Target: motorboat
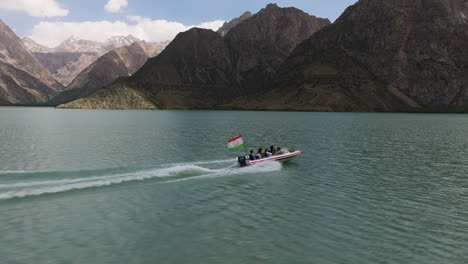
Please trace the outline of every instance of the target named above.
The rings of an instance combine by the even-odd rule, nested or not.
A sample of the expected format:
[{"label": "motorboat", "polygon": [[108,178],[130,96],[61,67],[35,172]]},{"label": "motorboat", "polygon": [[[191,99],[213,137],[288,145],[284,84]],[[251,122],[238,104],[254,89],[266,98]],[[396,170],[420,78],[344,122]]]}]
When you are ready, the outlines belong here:
[{"label": "motorboat", "polygon": [[238,158],[238,162],[241,167],[243,167],[263,162],[270,161],[287,162],[293,159],[303,152],[299,150],[291,150],[284,148],[283,147],[280,151],[269,157],[258,159],[251,160],[248,156],[239,156]]}]

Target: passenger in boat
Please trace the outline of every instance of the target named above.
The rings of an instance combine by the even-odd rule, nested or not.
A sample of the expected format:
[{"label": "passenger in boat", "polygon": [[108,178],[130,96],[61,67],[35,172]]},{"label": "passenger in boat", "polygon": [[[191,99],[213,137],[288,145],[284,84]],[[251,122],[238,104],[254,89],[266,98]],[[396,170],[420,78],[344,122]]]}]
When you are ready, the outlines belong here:
[{"label": "passenger in boat", "polygon": [[275,155],[276,150],[273,145],[271,146],[270,147],[270,152],[273,154],[271,155]]},{"label": "passenger in boat", "polygon": [[277,147],[275,151],[275,154],[273,155],[281,155],[282,154],[281,149],[281,147]]},{"label": "passenger in boat", "polygon": [[262,148],[259,148],[258,151],[259,152],[255,155],[256,159],[261,159],[263,157],[262,152],[263,152]]},{"label": "passenger in boat", "polygon": [[266,153],[268,148],[266,148],[262,151],[261,155],[262,153],[262,158],[266,158],[267,157]]},{"label": "passenger in boat", "polygon": [[249,155],[249,159],[251,160],[255,160],[256,159],[254,153],[253,155],[253,150],[251,150]]},{"label": "passenger in boat", "polygon": [[265,155],[266,157],[270,157],[274,155],[267,149],[269,148],[265,148]]}]

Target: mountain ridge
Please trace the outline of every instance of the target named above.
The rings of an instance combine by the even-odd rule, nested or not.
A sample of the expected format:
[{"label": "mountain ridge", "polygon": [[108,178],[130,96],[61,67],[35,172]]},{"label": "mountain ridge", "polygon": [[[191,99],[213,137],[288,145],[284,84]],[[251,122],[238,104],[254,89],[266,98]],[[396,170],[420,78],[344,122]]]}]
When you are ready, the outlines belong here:
[{"label": "mountain ridge", "polygon": [[1,65],[0,74],[2,77],[0,80],[0,95],[3,103],[20,104],[24,103],[28,104],[45,102],[49,98],[53,96],[65,88],[53,78],[49,71],[43,68],[39,62],[26,47],[18,36],[0,19],[0,59]]},{"label": "mountain ridge", "polygon": [[[242,87],[247,83],[253,83],[252,78],[257,74],[264,76],[272,74],[281,60],[285,59],[296,44],[327,24],[327,20],[316,18],[294,8],[280,8],[276,5],[269,5],[251,17],[245,20],[229,31],[224,38],[214,31],[194,28],[179,34],[175,38],[160,55],[151,59],[131,77],[112,84],[109,89],[119,85],[137,90],[143,94],[159,108],[168,109],[201,109],[212,108],[246,92],[253,92]],[[274,32],[273,36],[279,41],[272,41],[272,38],[264,34],[257,36],[246,30],[235,30],[246,23],[270,32]],[[249,65],[245,67],[240,67],[238,62],[247,51],[251,54],[261,53],[262,49],[266,49],[270,52],[265,54],[265,58],[256,55]],[[238,38],[239,34],[245,36],[250,42],[250,49],[244,49],[243,38]],[[258,65],[269,65],[267,73],[258,69]],[[270,24],[266,21],[269,16],[275,17],[274,23]],[[264,89],[267,80],[258,89]],[[280,23],[284,19],[287,23]],[[87,97],[88,102],[93,100]],[[72,105],[77,108],[77,103]]]},{"label": "mountain ridge", "polygon": [[[306,36],[301,31],[304,27],[301,13],[295,9],[279,8],[272,3],[253,16],[244,20],[231,29],[221,38],[209,32],[192,30],[180,34],[161,55],[151,60],[130,78],[122,79],[108,87],[107,96],[112,89],[135,90],[159,109],[239,109],[365,112],[384,111],[388,112],[411,111],[417,112],[458,108],[468,108],[468,39],[467,0],[361,0],[351,6],[331,25],[320,24],[322,20],[313,20],[319,29]],[[287,10],[295,14],[291,17],[281,15]],[[118,107],[107,100],[106,107]],[[100,100],[91,96],[87,102]]]},{"label": "mountain ridge", "polygon": [[120,77],[129,76],[136,72],[147,60],[147,59],[156,55],[161,51],[161,47],[142,41],[136,41],[130,45],[117,48],[100,57],[81,72],[76,77],[70,84],[67,91],[62,92],[50,100],[49,103],[54,105],[61,104],[86,96],[94,92],[101,87],[108,85]]},{"label": "mountain ridge", "polygon": [[279,72],[272,90],[262,96],[263,100],[239,99],[231,104],[235,108],[249,109],[301,110],[314,111],[422,111],[433,108],[468,107],[467,91],[467,38],[466,23],[459,11],[463,10],[463,0],[434,0],[418,1],[396,0],[361,0],[350,7],[330,26],[323,29],[296,47]]}]

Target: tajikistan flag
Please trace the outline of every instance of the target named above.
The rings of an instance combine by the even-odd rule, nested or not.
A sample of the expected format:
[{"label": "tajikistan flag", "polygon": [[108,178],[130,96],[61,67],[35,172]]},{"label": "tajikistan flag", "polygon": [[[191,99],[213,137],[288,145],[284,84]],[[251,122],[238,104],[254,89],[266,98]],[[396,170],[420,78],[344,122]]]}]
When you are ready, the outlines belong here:
[{"label": "tajikistan flag", "polygon": [[228,147],[230,151],[235,150],[244,147],[244,145],[243,140],[241,136],[240,136],[233,138],[228,141]]}]

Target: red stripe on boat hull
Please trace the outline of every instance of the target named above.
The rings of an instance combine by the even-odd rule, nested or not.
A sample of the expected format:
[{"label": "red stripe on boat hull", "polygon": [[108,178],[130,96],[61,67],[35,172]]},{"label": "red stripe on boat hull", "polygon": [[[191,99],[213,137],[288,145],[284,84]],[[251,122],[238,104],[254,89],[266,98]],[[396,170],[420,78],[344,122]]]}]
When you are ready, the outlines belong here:
[{"label": "red stripe on boat hull", "polygon": [[279,161],[284,160],[291,159],[298,155],[302,153],[301,151],[296,151],[291,153],[282,155],[274,156],[262,159],[250,161],[250,164],[254,164],[266,161],[276,160]]}]

